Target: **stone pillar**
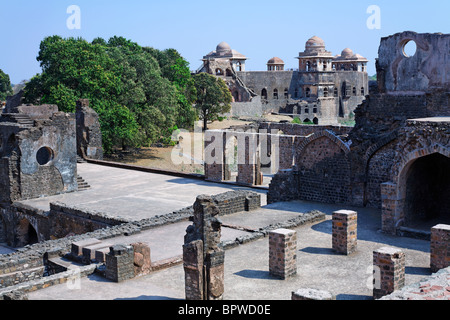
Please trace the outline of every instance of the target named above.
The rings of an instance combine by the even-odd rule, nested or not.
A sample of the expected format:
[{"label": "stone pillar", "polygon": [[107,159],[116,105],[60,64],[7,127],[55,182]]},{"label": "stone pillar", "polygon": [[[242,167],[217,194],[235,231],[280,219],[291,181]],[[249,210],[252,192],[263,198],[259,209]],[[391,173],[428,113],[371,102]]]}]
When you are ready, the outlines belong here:
[{"label": "stone pillar", "polygon": [[396,220],[397,202],[397,185],[391,182],[387,182],[380,185],[381,189],[382,213],[382,230],[389,234],[396,235]]},{"label": "stone pillar", "polygon": [[99,116],[93,109],[89,107],[89,99],[81,99],[76,102],[76,125],[77,147],[77,154],[84,158],[102,160],[103,158],[102,136],[100,128]]},{"label": "stone pillar", "polygon": [[134,269],[134,254],[132,246],[116,245],[110,247],[110,252],[106,256],[106,270],[105,275],[107,279],[117,282],[121,282],[132,278],[135,276]]},{"label": "stone pillar", "polygon": [[395,291],[403,288],[405,284],[405,254],[399,249],[388,247],[383,247],[373,252],[374,283],[373,294],[374,299],[378,299]]},{"label": "stone pillar", "polygon": [[450,266],[450,225],[440,224],[431,228],[430,254],[430,267],[432,272],[436,272],[441,269],[446,268]]},{"label": "stone pillar", "polygon": [[194,204],[194,209],[193,224],[187,228],[185,238],[185,243],[183,247],[183,262],[185,274],[185,291],[187,300],[219,300],[223,299],[224,287],[224,251],[220,244],[221,232],[221,222],[215,217],[219,215],[219,210],[210,196],[200,195]]},{"label": "stone pillar", "polygon": [[254,185],[261,184],[261,180],[260,173],[261,173],[258,148],[258,138],[256,134],[252,133],[240,133],[238,140],[238,169],[237,182],[242,184],[249,185]]},{"label": "stone pillar", "polygon": [[150,273],[152,268],[151,267],[151,252],[150,248],[147,244],[143,243],[135,243],[131,245],[133,247],[134,255],[134,266],[135,276],[138,275],[145,275]]},{"label": "stone pillar", "polygon": [[205,136],[204,141],[205,145],[204,152],[204,162],[205,176],[206,180],[215,181],[220,181],[224,180],[224,140],[223,136],[224,134],[222,131],[212,130],[210,131],[206,131],[204,135]]},{"label": "stone pillar", "polygon": [[306,288],[304,289],[300,289],[294,292],[292,292],[291,300],[305,300],[310,301],[321,300],[319,301],[326,300],[336,300],[335,296],[334,296],[329,292],[328,291]]},{"label": "stone pillar", "polygon": [[333,213],[332,222],[332,247],[336,252],[341,253],[347,255],[351,254],[356,251],[357,247],[357,213],[353,211],[345,210],[341,210]]},{"label": "stone pillar", "polygon": [[277,229],[269,233],[269,270],[270,274],[278,278],[285,279],[296,274],[297,272],[297,233],[294,231],[286,229]]},{"label": "stone pillar", "polygon": [[186,300],[204,300],[204,290],[203,257],[203,241],[199,240],[195,240],[197,241],[192,241],[183,245],[183,264],[185,276],[185,294]]}]

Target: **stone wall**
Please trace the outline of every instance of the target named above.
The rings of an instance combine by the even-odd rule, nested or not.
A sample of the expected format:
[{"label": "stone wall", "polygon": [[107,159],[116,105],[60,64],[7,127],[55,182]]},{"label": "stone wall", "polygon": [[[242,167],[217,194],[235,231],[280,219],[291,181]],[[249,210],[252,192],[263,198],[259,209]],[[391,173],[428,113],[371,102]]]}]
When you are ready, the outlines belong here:
[{"label": "stone wall", "polygon": [[[28,216],[30,220],[34,221],[31,217],[40,217],[33,224],[39,232],[40,243],[27,245],[10,254],[0,255],[0,282],[7,286],[42,277],[46,268],[44,257],[50,253],[53,256],[64,256],[72,251],[72,243],[92,238],[103,240],[121,236],[134,234],[164,225],[188,220],[193,217],[194,211],[193,206],[185,208],[163,215],[136,221],[129,221],[108,215],[104,213],[91,211],[69,206],[59,203],[52,203],[50,213],[45,212],[16,203],[11,210],[15,210],[14,215],[21,215]],[[255,210],[261,206],[260,194],[241,190],[211,196],[212,201],[222,215],[243,211]],[[58,239],[53,238],[52,229],[65,237]],[[75,235],[75,231],[81,234]]]},{"label": "stone wall", "polygon": [[89,100],[84,99],[77,101],[76,112],[75,114],[76,118],[77,151],[77,154],[83,158],[102,160],[103,158],[102,136],[101,131],[98,114],[93,109],[89,107]]}]

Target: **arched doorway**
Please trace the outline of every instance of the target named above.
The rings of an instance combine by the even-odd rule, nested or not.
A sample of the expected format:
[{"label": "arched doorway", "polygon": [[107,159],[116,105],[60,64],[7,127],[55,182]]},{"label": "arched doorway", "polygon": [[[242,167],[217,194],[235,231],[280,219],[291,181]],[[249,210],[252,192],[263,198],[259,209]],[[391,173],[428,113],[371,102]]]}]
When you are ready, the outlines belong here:
[{"label": "arched doorway", "polygon": [[24,218],[23,218],[18,222],[16,237],[17,237],[15,247],[22,247],[28,245],[34,244],[39,242],[37,233],[35,229],[31,224],[28,219]]},{"label": "arched doorway", "polygon": [[404,189],[404,212],[405,226],[421,229],[427,229],[433,225],[439,223],[450,223],[450,158],[439,153],[434,153],[419,158],[413,161],[408,167],[403,180],[405,184]]}]

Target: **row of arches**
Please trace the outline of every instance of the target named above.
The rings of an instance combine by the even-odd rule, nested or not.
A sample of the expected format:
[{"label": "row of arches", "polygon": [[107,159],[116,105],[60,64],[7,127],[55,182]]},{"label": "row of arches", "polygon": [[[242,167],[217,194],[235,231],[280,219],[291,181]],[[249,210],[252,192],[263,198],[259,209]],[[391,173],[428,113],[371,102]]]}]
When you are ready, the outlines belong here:
[{"label": "row of arches", "polygon": [[[218,76],[222,76],[226,75],[227,76],[232,76],[233,74],[232,70],[229,68],[226,69],[224,73],[224,70],[221,68],[216,68],[215,70],[215,74]],[[234,67],[235,71],[239,72],[243,70],[243,66],[241,62],[239,61],[235,63]]]},{"label": "row of arches", "polygon": [[[361,95],[361,96],[365,96],[367,90],[363,86],[358,89],[356,86],[349,86],[344,82],[341,89],[341,96],[346,97]],[[309,86],[304,89],[304,95],[299,88],[294,89],[294,93],[292,97],[295,99],[302,98],[309,98],[313,96],[312,90]],[[332,88],[324,87],[322,91],[323,92],[319,92],[318,96],[327,97],[339,97],[339,91],[337,87]],[[271,98],[276,100],[280,98],[281,92],[277,88],[273,89]],[[262,99],[268,100],[269,97],[267,88],[263,88],[261,91],[261,95]],[[283,98],[288,100],[289,96],[289,89],[285,88],[283,92]]]}]

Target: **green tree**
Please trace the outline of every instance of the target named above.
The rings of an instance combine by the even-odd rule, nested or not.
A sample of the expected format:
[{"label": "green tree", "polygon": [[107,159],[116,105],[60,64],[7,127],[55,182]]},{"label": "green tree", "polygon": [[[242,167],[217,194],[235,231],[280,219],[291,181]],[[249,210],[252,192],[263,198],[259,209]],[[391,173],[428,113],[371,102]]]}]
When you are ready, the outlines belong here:
[{"label": "green tree", "polygon": [[10,82],[10,77],[0,69],[0,101],[5,101],[7,97],[7,96],[12,95],[13,90]]},{"label": "green tree", "polygon": [[[105,152],[110,154],[115,146],[124,148],[146,146],[154,142],[165,140],[172,134],[171,130],[178,122],[189,121],[184,115],[191,108],[186,82],[190,80],[190,73],[186,73],[187,66],[183,63],[184,59],[177,55],[175,50],[164,52],[154,49],[148,50],[125,38],[115,36],[106,41],[101,38],[96,38],[90,43],[80,38],[72,38],[64,39],[58,36],[46,37],[41,43],[38,58],[42,68],[42,73],[32,78],[25,88],[25,98],[27,102],[57,104],[62,111],[74,113],[76,101],[81,98],[90,99],[92,108],[99,114],[102,131]],[[162,68],[168,75],[163,75]],[[186,109],[181,108],[181,101]],[[161,57],[160,62],[155,56]]]},{"label": "green tree", "polygon": [[229,112],[231,109],[232,96],[229,89],[223,80],[207,73],[200,73],[193,76],[195,88],[197,93],[197,97],[195,101],[195,107],[199,113],[199,117],[203,120],[203,130],[206,130],[208,121],[216,121],[221,114]]},{"label": "green tree", "polygon": [[196,91],[189,67],[189,63],[181,56],[177,50],[173,49],[167,49],[163,51],[147,47],[144,49],[155,57],[159,64],[161,70],[162,76],[169,80],[177,89],[178,109],[176,122],[178,127],[187,129],[193,127],[194,121],[197,120],[197,115],[196,111],[192,106],[196,99]]}]

